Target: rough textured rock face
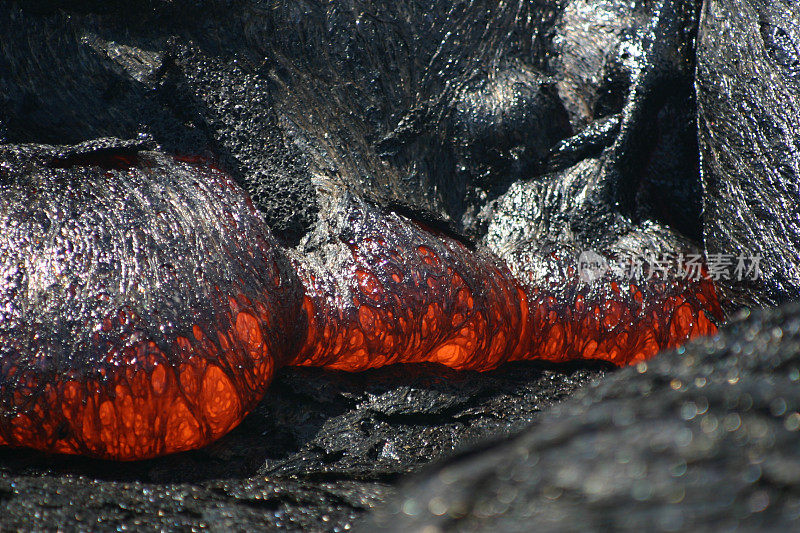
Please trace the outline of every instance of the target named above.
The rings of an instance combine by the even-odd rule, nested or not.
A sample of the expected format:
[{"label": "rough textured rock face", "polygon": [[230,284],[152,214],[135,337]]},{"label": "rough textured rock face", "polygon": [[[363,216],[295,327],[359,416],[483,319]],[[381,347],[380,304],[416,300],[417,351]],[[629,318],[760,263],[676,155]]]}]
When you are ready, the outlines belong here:
[{"label": "rough textured rock face", "polygon": [[[690,1],[661,3],[518,1],[460,3],[443,0],[423,7],[411,2],[316,2],[282,3],[218,0],[201,2],[66,2],[59,9],[48,2],[9,2],[0,15],[0,30],[16,38],[4,40],[2,52],[0,139],[10,142],[69,144],[106,136],[149,139],[168,153],[213,154],[253,197],[278,237],[293,242],[316,222],[317,196],[344,188],[385,205],[399,205],[476,238],[484,232],[487,204],[514,182],[547,171],[551,147],[596,120],[605,119],[615,123],[645,71],[642,101],[666,87],[673,103],[655,102],[640,125],[647,133],[641,156],[660,166],[688,165],[693,157],[670,157],[680,150],[693,150],[693,135],[676,135],[674,124],[691,124],[691,50],[686,48],[696,8]],[[699,236],[698,196],[682,194],[697,172],[683,172],[636,172],[624,189],[647,191],[687,216],[680,231]],[[599,152],[614,135],[574,139],[560,150],[559,161],[576,162],[587,151]],[[671,52],[648,53],[656,35]],[[658,190],[637,183],[647,177],[665,182]],[[669,202],[677,188],[680,201]],[[603,31],[591,28],[596,20]]]},{"label": "rough textured rock face", "polygon": [[729,289],[734,298],[763,305],[795,300],[800,296],[800,203],[798,141],[800,80],[799,76],[800,10],[794,2],[748,2],[709,0],[704,6],[698,46],[697,92],[699,101],[699,132],[702,141],[706,246],[709,253],[751,256],[760,254],[762,275],[758,281],[747,278]]},{"label": "rough textured rock face", "polygon": [[[392,2],[213,0],[3,2],[0,12],[0,135],[4,154],[56,150],[47,179],[81,180],[86,162],[156,152],[158,157],[202,155],[214,161],[248,193],[280,243],[323,263],[325,247],[314,244],[343,198],[352,197],[491,251],[528,275],[564,279],[545,253],[592,249],[604,254],[691,253],[705,245],[710,252],[768,251],[766,284],[727,287],[732,303],[782,301],[797,293],[788,269],[795,263],[792,133],[794,7],[708,0],[701,30],[698,76],[707,209],[702,221],[696,126],[694,46],[700,3],[692,0],[622,1],[559,0]],[[610,370],[605,366],[515,363],[487,373],[455,372],[435,365],[395,366],[355,375],[314,369],[285,369],[239,428],[205,449],[126,465],[4,449],[0,453],[0,521],[9,528],[216,528],[344,530],[392,495],[398,478],[458,449],[476,447],[413,481],[366,525],[456,528],[602,527],[781,526],[796,516],[794,433],[799,426],[794,386],[798,310],[792,308],[753,316],[706,342],[648,365],[648,371],[627,370],[542,419],[539,414]],[[193,257],[199,267],[224,271],[231,263],[219,261]],[[752,145],[758,147],[764,170],[751,167]],[[0,160],[0,182],[7,186],[10,166]],[[192,295],[205,287],[183,287],[177,293]]]},{"label": "rough textured rock face", "polygon": [[62,2],[60,7],[48,2],[23,2],[6,4],[0,13],[2,34],[15,37],[2,42],[0,89],[2,135],[4,142],[23,143],[72,144],[102,137],[149,140],[151,148],[160,147],[169,154],[212,154],[251,194],[278,233],[288,240],[299,238],[313,221],[316,202],[310,175],[303,158],[279,127],[267,69],[251,66],[256,59],[246,56],[245,32],[232,3],[133,2],[127,3]]},{"label": "rough textured rock face", "polygon": [[361,529],[368,532],[377,525],[392,531],[485,531],[576,530],[675,530],[792,529],[800,516],[800,454],[796,445],[800,428],[800,306],[793,304],[779,309],[758,312],[735,321],[718,335],[662,355],[641,368],[631,368],[609,377],[549,412],[521,435],[497,445],[454,457],[402,488],[393,501]]}]

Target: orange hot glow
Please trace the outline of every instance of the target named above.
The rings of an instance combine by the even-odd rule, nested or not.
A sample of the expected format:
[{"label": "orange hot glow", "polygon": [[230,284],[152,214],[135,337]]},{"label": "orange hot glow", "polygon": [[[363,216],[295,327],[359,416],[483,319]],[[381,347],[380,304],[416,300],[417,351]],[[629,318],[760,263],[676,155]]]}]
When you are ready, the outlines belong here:
[{"label": "orange hot glow", "polygon": [[[578,359],[600,359],[622,366],[647,360],[659,351],[717,331],[711,319],[722,317],[712,281],[675,281],[622,286],[614,279],[600,289],[576,288],[569,300],[515,278],[497,259],[395,216],[373,222],[370,232],[349,243],[352,272],[342,275],[323,275],[300,263],[297,269],[306,289],[301,311],[307,323],[302,338],[285,344],[295,347],[296,353],[270,353],[267,341],[275,310],[266,308],[260,295],[236,295],[245,307],[234,306],[228,326],[216,325],[212,330],[195,325],[189,335],[176,337],[165,351],[147,340],[126,348],[121,360],[130,361],[105,374],[88,372],[89,377],[60,376],[45,384],[30,383],[30,390],[42,391],[25,401],[22,389],[17,400],[28,407],[0,428],[0,444],[29,447],[47,451],[125,460],[146,458],[202,447],[230,431],[259,402],[277,367],[289,364],[358,371],[395,363],[436,362],[457,369],[489,370],[507,361],[538,359],[557,362]],[[349,299],[335,299],[333,294],[350,294]],[[287,323],[294,317],[281,317]]]}]

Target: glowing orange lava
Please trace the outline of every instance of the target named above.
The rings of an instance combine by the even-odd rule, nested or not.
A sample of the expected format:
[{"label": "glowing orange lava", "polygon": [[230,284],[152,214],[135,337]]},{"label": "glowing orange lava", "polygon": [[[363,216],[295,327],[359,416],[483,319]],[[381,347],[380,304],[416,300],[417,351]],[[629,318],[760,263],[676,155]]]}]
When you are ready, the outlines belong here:
[{"label": "glowing orange lava", "polygon": [[[723,318],[711,280],[649,280],[637,285],[606,279],[591,285],[572,279],[558,280],[569,290],[554,291],[517,278],[496,257],[424,228],[395,214],[364,210],[351,238],[341,242],[346,251],[338,271],[300,258],[293,261],[304,290],[285,290],[280,297],[270,294],[223,294],[226,321],[203,327],[195,324],[188,335],[175,336],[165,347],[145,338],[114,348],[114,365],[94,374],[54,376],[42,384],[13,366],[4,373],[15,380],[13,404],[19,409],[0,421],[0,444],[120,460],[141,459],[202,447],[233,429],[259,401],[278,367],[291,364],[357,371],[396,363],[435,362],[457,369],[489,370],[507,361],[599,359],[621,366],[647,360],[659,351],[717,330],[711,320]],[[291,305],[281,301],[293,293],[300,300]],[[281,281],[276,279],[269,291],[277,290]],[[283,325],[300,324],[294,332]],[[288,338],[272,342],[280,334]]]}]

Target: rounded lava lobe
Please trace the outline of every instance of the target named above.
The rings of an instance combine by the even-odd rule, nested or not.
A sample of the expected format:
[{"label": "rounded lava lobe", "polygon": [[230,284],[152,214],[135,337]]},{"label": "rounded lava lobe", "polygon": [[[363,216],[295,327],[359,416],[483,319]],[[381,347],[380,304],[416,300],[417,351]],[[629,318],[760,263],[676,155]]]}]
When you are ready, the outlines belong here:
[{"label": "rounded lava lobe", "polygon": [[335,216],[355,222],[344,232],[332,226],[320,240],[340,243],[335,261],[324,265],[301,261],[295,263],[308,287],[304,308],[309,316],[310,327],[306,341],[294,363],[355,371],[400,362],[437,362],[454,368],[487,370],[509,360],[542,359],[557,362],[578,359],[601,359],[621,366],[644,361],[663,349],[681,344],[690,338],[716,331],[705,312],[720,320],[722,316],[711,280],[678,279],[668,282],[655,277],[632,284],[611,272],[593,283],[582,282],[570,258],[554,255],[555,271],[564,273],[555,283],[535,277],[523,284],[493,257],[481,251],[467,249],[462,243],[431,231],[396,214],[387,215],[365,203],[346,199]]},{"label": "rounded lava lobe", "polygon": [[[532,291],[531,306],[536,310],[533,314],[531,353],[527,356],[555,361],[562,361],[581,358],[606,360],[620,366],[645,361],[662,350],[680,345],[692,338],[713,333],[717,328],[708,316],[721,321],[723,317],[713,283],[708,279],[702,278],[697,280],[676,278],[667,282],[657,277],[636,279],[632,282],[610,271],[605,276],[591,283],[582,282],[577,275],[565,280],[566,289],[561,288],[556,292],[540,286]],[[558,262],[567,261],[559,257]]]},{"label": "rounded lava lobe", "polygon": [[11,172],[2,184],[4,200],[0,206],[0,292],[6,304],[0,332],[0,443],[117,459],[138,459],[199,447],[223,435],[236,425],[262,396],[277,365],[285,363],[301,335],[301,292],[296,276],[247,197],[223,173],[204,163],[191,164],[153,154],[143,154],[132,166],[51,168],[38,164],[37,153],[18,158],[6,155]]},{"label": "rounded lava lobe", "polygon": [[338,207],[343,218],[355,221],[347,234],[331,227],[322,240],[341,243],[337,257],[341,264],[318,265],[300,261],[297,265],[307,286],[306,308],[310,317],[309,335],[294,364],[321,366],[354,371],[400,362],[439,362],[455,368],[483,369],[495,366],[510,356],[521,336],[523,303],[512,294],[517,284],[508,270],[498,266],[490,256],[469,249],[459,242],[428,230],[396,214],[386,214],[363,202],[351,200]]}]

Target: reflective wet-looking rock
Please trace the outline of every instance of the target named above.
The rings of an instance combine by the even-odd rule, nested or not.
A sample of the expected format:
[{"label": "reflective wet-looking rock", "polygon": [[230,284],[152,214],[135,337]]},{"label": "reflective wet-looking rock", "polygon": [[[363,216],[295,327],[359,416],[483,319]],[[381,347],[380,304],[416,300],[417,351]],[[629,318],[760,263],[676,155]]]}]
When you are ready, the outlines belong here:
[{"label": "reflective wet-looking rock", "polygon": [[[47,151],[47,171],[68,177],[140,183],[143,175],[119,175],[141,155],[210,179],[238,184],[229,197],[212,199],[191,188],[173,193],[192,205],[245,205],[233,227],[215,218],[210,223],[236,244],[231,228],[250,228],[287,251],[274,255],[288,294],[314,276],[320,288],[358,296],[359,302],[329,301],[320,293],[278,299],[266,294],[221,302],[203,281],[177,287],[189,304],[136,296],[133,302],[185,311],[148,333],[167,360],[177,336],[196,342],[187,325],[217,323],[235,351],[247,352],[259,338],[251,332],[283,326],[259,323],[258,305],[300,306],[300,314],[273,340],[279,348],[293,339],[294,331],[338,308],[346,319],[334,333],[365,330],[361,346],[395,346],[395,333],[382,329],[392,291],[427,285],[422,279],[396,282],[388,271],[363,268],[365,260],[382,256],[353,237],[371,234],[349,220],[373,217],[388,243],[408,229],[441,259],[487,257],[458,275],[480,297],[470,277],[500,262],[518,282],[552,290],[574,310],[580,293],[565,263],[587,249],[608,258],[641,254],[764,253],[765,283],[717,283],[725,307],[794,299],[793,182],[792,84],[795,16],[789,4],[707,2],[699,30],[699,68],[694,75],[700,1],[637,2],[461,2],[280,3],[222,2],[5,2],[0,12],[0,95],[0,140],[7,151]],[[344,528],[390,493],[397,476],[480,438],[496,438],[534,423],[538,413],[609,370],[607,366],[511,363],[489,372],[449,371],[439,365],[396,365],[356,374],[307,367],[279,370],[262,403],[221,402],[249,414],[237,428],[203,450],[129,464],[44,455],[6,447],[0,450],[0,504],[7,527],[98,527],[221,527]],[[692,493],[697,507],[725,508],[743,467],[722,445],[710,466],[722,484]],[[744,491],[733,519],[760,525],[786,508],[760,477]],[[677,522],[652,505],[635,516],[623,513],[650,497],[645,484],[622,485],[639,499],[601,499],[604,510],[622,517],[651,517],[647,527],[674,528]],[[224,260],[223,240],[189,244],[221,256],[188,259],[227,289],[253,281],[223,277],[238,265]],[[476,323],[511,324],[505,317],[475,312],[453,338],[441,337],[442,355],[460,353]],[[638,407],[654,410],[647,424],[668,429],[675,415],[662,395],[640,394]],[[764,457],[791,457],[777,424],[765,423],[767,444]],[[163,215],[199,234],[202,209]],[[154,290],[171,279],[159,264],[141,264],[155,275],[141,283]],[[430,273],[438,273],[434,258],[413,251],[402,258]],[[699,173],[694,81],[700,98],[700,138],[703,149],[703,190]],[[644,439],[631,438],[629,447],[659,472]],[[720,337],[735,351],[752,333],[736,328]],[[759,147],[765,171],[749,172],[748,146]],[[151,167],[148,194],[163,191],[165,173]],[[108,302],[87,300],[64,315],[103,310]],[[557,459],[576,462],[580,455],[564,440]],[[640,374],[629,372],[613,383],[622,391]],[[590,297],[619,299],[610,283]],[[459,294],[437,277],[433,294]],[[206,437],[228,423],[201,422]],[[573,517],[598,517],[589,501]],[[188,153],[216,161],[217,170],[207,168]],[[261,365],[239,358],[245,376]],[[121,203],[141,201],[110,187]],[[223,385],[234,373],[223,371],[210,376]],[[791,494],[793,481],[784,475],[781,494]],[[702,520],[687,511],[683,527]],[[196,307],[191,294],[213,297]],[[46,281],[61,280],[56,273],[39,272]],[[92,162],[112,173],[101,179]],[[130,230],[151,232],[149,221]],[[208,414],[193,405],[195,421]],[[272,231],[254,228],[259,217]],[[333,340],[326,353],[341,353]],[[69,331],[89,326],[63,323]],[[101,323],[97,339],[108,339]],[[0,180],[10,176],[0,163]]]},{"label": "reflective wet-looking rock", "polygon": [[800,10],[793,2],[747,2],[711,0],[705,3],[699,38],[697,88],[699,108],[699,130],[702,143],[705,212],[711,222],[704,227],[708,253],[738,256],[760,256],[762,275],[756,279],[751,275],[741,283],[725,284],[732,298],[753,305],[775,305],[800,298],[800,203],[798,143],[800,80]]}]

